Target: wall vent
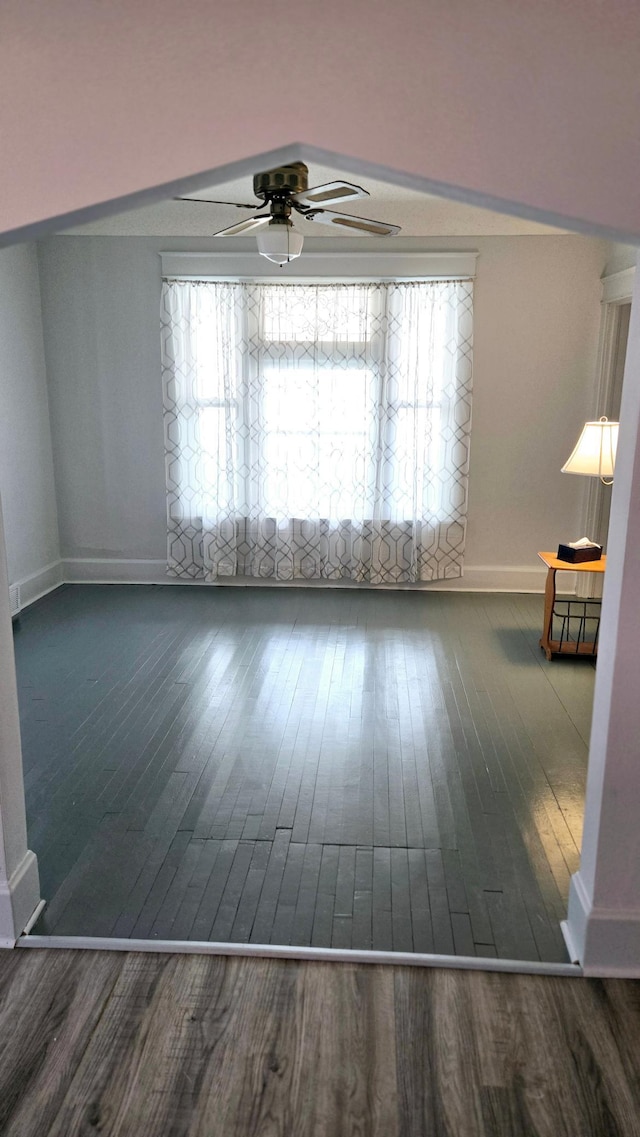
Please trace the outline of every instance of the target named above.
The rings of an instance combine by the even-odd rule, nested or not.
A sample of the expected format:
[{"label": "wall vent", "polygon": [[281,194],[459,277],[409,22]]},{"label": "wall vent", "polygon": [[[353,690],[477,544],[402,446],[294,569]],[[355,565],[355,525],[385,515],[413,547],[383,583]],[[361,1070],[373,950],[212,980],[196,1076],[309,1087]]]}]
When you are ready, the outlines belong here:
[{"label": "wall vent", "polygon": [[19,585],[9,585],[10,610],[12,619],[17,618],[21,610],[20,591]]}]

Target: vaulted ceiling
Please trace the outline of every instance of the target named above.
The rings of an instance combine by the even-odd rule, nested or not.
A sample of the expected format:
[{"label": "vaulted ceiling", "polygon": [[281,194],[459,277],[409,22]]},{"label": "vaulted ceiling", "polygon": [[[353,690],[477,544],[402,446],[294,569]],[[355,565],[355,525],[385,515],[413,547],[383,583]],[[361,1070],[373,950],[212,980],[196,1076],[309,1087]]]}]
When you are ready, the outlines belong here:
[{"label": "vaulted ceiling", "polygon": [[[542,224],[438,197],[378,180],[357,176],[336,168],[317,164],[309,167],[309,185],[316,185],[340,178],[361,185],[371,196],[336,206],[341,212],[364,216],[401,225],[401,237],[417,237],[546,234],[565,232]],[[219,230],[252,215],[251,210],[241,211],[227,205],[215,205],[199,202],[168,200],[157,204],[127,212],[66,231],[78,235],[105,235],[210,237]],[[251,176],[210,187],[205,187],[189,196],[250,203],[255,200]],[[327,226],[314,224],[296,215],[294,224],[307,236],[318,238],[357,237],[352,231],[341,232]]]}]

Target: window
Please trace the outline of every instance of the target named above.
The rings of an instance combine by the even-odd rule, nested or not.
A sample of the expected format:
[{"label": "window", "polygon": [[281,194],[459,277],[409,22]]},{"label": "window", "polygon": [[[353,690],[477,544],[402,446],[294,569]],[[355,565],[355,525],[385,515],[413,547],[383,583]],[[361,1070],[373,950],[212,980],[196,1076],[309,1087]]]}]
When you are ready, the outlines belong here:
[{"label": "window", "polygon": [[[391,539],[398,555],[397,580],[406,573],[442,571],[454,576],[464,538],[471,379],[471,283],[466,281],[401,284],[268,284],[165,281],[163,296],[163,332],[170,547],[178,575],[187,561],[191,575],[207,575],[207,551],[223,532],[247,553],[228,562],[246,567],[249,532],[279,531],[283,545],[285,531],[324,532],[326,541],[348,525],[352,536],[357,528],[370,556],[371,541]],[[444,536],[448,551],[440,564],[406,567],[397,544],[429,542],[439,552]],[[343,575],[344,565],[323,566],[326,556],[309,551],[304,574]],[[293,548],[286,573],[295,576]],[[367,526],[378,536],[363,538]],[[199,533],[203,551],[194,547]],[[218,563],[215,575],[226,574]]]}]

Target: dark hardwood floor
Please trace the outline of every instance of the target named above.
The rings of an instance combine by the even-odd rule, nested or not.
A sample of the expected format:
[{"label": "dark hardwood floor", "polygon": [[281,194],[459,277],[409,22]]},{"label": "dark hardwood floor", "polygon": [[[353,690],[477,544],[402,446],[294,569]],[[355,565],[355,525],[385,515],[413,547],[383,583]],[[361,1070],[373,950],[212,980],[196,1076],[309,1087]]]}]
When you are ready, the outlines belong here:
[{"label": "dark hardwood floor", "polygon": [[30,843],[40,858],[43,896],[49,901],[36,933],[229,941],[406,950],[553,961],[567,960],[558,921],[565,916],[569,877],[578,865],[594,667],[587,659],[546,661],[538,646],[542,615],[542,596],[404,591],[126,586],[66,586],[23,613],[15,637],[21,709]]},{"label": "dark hardwood floor", "polygon": [[4,1137],[78,1137],[97,1132],[104,1137],[542,1137],[637,1137],[640,1133],[640,981],[603,981],[446,970],[178,955],[19,950],[0,952],[0,1131]]}]

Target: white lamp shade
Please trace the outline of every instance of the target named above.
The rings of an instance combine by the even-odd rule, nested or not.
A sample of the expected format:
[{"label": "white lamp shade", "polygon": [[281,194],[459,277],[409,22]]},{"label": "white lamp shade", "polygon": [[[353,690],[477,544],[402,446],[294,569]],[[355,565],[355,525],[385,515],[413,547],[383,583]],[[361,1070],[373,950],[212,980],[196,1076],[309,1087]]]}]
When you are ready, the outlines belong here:
[{"label": "white lamp shade", "polygon": [[301,233],[297,232],[289,222],[271,220],[268,225],[256,234],[256,239],[259,253],[276,264],[283,265],[296,258],[301,254],[304,239]]},{"label": "white lamp shade", "polygon": [[603,419],[599,421],[585,423],[577,443],[568,460],[562,468],[562,472],[601,477],[613,477],[615,464],[619,424]]}]

